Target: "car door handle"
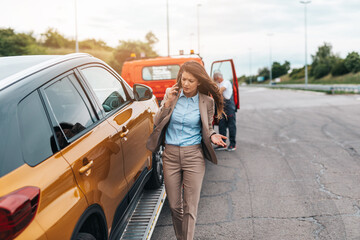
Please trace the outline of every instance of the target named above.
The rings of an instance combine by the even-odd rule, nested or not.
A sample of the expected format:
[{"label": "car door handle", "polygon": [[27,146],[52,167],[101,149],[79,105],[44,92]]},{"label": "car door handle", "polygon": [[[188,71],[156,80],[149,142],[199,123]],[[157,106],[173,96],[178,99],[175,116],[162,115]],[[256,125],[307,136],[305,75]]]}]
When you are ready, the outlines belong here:
[{"label": "car door handle", "polygon": [[123,130],[121,131],[123,131],[120,135],[121,139],[122,138],[126,137],[129,132],[129,131],[130,130],[125,127],[123,127]]},{"label": "car door handle", "polygon": [[93,161],[93,160],[89,162],[85,165],[79,169],[79,173],[82,174],[83,174],[93,167],[94,162]]}]

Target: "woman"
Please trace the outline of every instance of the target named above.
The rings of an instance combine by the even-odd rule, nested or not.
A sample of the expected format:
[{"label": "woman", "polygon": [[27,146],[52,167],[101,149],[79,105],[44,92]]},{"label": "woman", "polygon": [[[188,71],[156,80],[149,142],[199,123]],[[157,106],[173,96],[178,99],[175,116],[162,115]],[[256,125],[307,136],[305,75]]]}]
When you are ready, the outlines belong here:
[{"label": "woman", "polygon": [[[165,142],[165,149],[163,155],[163,163],[165,187],[171,210],[174,229],[178,240],[189,240],[193,239],[198,205],[202,183],[205,172],[205,158],[216,164],[217,164],[217,159],[211,143],[225,147],[226,145],[223,141],[226,137],[216,133],[212,127],[212,123],[214,112],[214,99],[218,110],[218,117],[222,115],[223,111],[223,98],[216,84],[209,76],[202,65],[194,61],[189,61],[182,65],[177,76],[177,83],[170,88],[167,89],[159,110],[155,117],[154,122],[155,128],[148,140],[147,145],[148,149],[154,152]],[[182,195],[182,186],[184,190]],[[213,98],[209,97],[210,93]]]}]

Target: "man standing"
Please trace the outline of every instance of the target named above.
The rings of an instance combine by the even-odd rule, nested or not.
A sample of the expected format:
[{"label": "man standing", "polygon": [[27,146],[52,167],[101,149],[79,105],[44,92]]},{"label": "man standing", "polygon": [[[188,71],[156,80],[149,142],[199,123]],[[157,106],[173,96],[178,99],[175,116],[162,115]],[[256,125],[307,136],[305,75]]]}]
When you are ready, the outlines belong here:
[{"label": "man standing", "polygon": [[236,150],[236,111],[236,107],[234,102],[233,93],[233,87],[230,81],[223,79],[223,75],[219,72],[215,72],[214,75],[214,79],[217,83],[219,87],[220,91],[223,96],[224,100],[224,110],[226,117],[223,113],[223,117],[219,121],[219,133],[222,135],[227,136],[227,128],[229,129],[229,133],[230,145],[226,148],[219,146],[214,149],[217,150],[223,150],[232,151]]}]

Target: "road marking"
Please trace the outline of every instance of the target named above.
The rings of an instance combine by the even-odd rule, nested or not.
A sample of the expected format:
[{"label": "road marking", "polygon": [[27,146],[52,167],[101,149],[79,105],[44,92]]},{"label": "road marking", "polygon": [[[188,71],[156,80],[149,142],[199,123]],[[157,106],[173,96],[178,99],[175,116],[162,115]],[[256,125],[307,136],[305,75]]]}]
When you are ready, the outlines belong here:
[{"label": "road marking", "polygon": [[247,93],[256,92],[266,91],[265,90],[265,88],[255,88],[253,89],[244,91]]}]

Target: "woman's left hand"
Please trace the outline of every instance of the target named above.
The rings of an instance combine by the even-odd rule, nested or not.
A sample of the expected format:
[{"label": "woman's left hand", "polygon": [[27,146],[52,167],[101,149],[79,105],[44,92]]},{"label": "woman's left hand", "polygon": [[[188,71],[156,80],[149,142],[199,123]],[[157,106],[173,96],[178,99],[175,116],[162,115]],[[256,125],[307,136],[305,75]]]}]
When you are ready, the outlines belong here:
[{"label": "woman's left hand", "polygon": [[227,137],[220,134],[213,134],[211,137],[211,139],[212,143],[219,146],[226,147],[226,143],[221,139],[225,139],[226,141]]}]

